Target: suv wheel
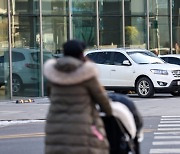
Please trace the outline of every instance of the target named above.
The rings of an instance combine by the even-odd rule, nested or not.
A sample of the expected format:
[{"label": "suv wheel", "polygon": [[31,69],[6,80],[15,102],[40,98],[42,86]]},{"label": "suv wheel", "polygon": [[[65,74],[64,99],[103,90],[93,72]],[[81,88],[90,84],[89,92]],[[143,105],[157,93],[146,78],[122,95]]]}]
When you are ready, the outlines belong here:
[{"label": "suv wheel", "polygon": [[180,90],[178,90],[170,93],[174,96],[180,96]]},{"label": "suv wheel", "polygon": [[152,83],[150,79],[146,77],[144,77],[140,78],[137,82],[136,87],[136,91],[140,97],[152,97],[154,94],[154,88]]},{"label": "suv wheel", "polygon": [[23,84],[21,78],[15,75],[12,77],[12,90],[14,95],[16,95],[23,91]]}]

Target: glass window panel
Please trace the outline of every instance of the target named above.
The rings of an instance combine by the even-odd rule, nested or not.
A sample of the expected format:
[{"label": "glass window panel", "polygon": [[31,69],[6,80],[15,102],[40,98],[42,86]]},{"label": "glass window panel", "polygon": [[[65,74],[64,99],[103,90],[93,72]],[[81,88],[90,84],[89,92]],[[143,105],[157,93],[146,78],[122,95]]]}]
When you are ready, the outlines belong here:
[{"label": "glass window panel", "polygon": [[39,13],[39,0],[11,0],[11,12],[13,12],[13,14],[34,14]]},{"label": "glass window panel", "polygon": [[126,46],[135,47],[146,48],[146,21],[144,17],[126,17],[125,22],[125,44]]},{"label": "glass window panel", "polygon": [[169,0],[149,0],[149,11],[150,15],[168,15],[169,13]]},{"label": "glass window panel", "polygon": [[72,21],[73,33],[73,38],[78,39],[82,41],[86,42],[86,44],[90,47],[95,46],[96,44],[96,21],[95,17],[73,17]]},{"label": "glass window panel", "polygon": [[[1,0],[0,3],[0,100],[9,99],[10,95],[10,88],[9,83],[8,85],[6,81],[10,78],[7,77],[9,77],[9,59],[10,58],[6,59],[6,63],[5,64],[5,59],[4,54],[7,53],[8,49],[8,25],[7,4],[7,0]],[[6,78],[5,74],[7,74],[8,75]]]},{"label": "glass window panel", "polygon": [[144,0],[137,0],[139,1],[135,0],[125,0],[124,3],[125,16],[126,15],[145,15],[146,11],[145,5],[146,7],[146,1]]},{"label": "glass window panel", "polygon": [[103,46],[112,45],[116,47],[118,46],[122,46],[122,18],[120,17],[109,16],[107,17],[100,17],[99,34],[100,32],[100,45]]},{"label": "glass window panel", "polygon": [[37,54],[41,53],[40,52],[40,46],[39,37],[40,33],[39,29],[40,29],[39,19],[39,15],[38,11],[39,7],[39,1],[37,0],[32,0],[30,1],[26,0],[22,1],[18,0],[12,0],[11,3],[11,11],[15,13],[11,16],[11,27],[12,45],[11,43],[12,49],[12,84],[13,96],[19,96],[23,97],[34,96],[41,96],[41,87],[40,58],[36,62],[33,60],[32,53]]},{"label": "glass window panel", "polygon": [[68,38],[69,29],[67,28],[69,27],[68,22],[68,18],[66,17],[43,17],[43,45],[44,49],[53,53],[58,53],[62,51],[62,45]]},{"label": "glass window panel", "polygon": [[149,37],[150,44],[150,48],[151,50],[156,52],[158,54],[165,54],[170,53],[170,22],[169,24],[170,20],[169,17],[165,17],[160,16],[156,17],[156,19],[157,23],[154,23],[154,19],[151,19],[150,17],[150,22],[151,24],[149,28],[150,34],[150,39]]},{"label": "glass window panel", "polygon": [[72,0],[72,10],[73,14],[95,14],[96,10],[96,0]]},{"label": "glass window panel", "polygon": [[55,14],[60,15],[67,15],[68,13],[68,0],[42,0],[42,12],[44,16],[44,14],[57,15]]},{"label": "glass window panel", "polygon": [[12,47],[15,48],[20,48],[18,47],[25,48],[38,48],[40,47],[39,36],[39,17],[37,16],[12,16],[12,20],[11,18],[12,24],[11,23],[12,29]]},{"label": "glass window panel", "polygon": [[99,9],[100,15],[122,15],[122,0],[112,0],[114,1],[108,0],[100,0],[99,3]]},{"label": "glass window panel", "polygon": [[[56,55],[58,57],[61,52],[62,54],[62,47],[63,43],[67,41],[68,37],[69,30],[68,27],[69,27],[68,22],[68,18],[66,17],[52,17],[54,16],[48,17],[50,16],[46,17],[44,16],[42,20],[43,21],[42,25],[43,24],[42,28],[43,34],[43,46],[44,50],[43,55],[44,62],[50,58],[54,58],[52,57]],[[47,81],[44,77],[44,94],[46,97],[47,93]],[[33,57],[36,59],[39,59],[35,57]]]},{"label": "glass window panel", "polygon": [[180,54],[180,0],[173,0],[172,3],[173,1],[172,5],[172,9],[173,15],[172,20],[172,24],[173,40],[173,47],[175,51],[174,52],[174,53],[179,54]]}]

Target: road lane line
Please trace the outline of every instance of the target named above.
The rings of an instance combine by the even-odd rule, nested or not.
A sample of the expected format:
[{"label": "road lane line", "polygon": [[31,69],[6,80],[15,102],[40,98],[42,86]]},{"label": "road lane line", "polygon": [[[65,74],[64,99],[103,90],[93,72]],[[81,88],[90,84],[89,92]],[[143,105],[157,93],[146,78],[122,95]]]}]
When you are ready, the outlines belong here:
[{"label": "road lane line", "polygon": [[26,138],[39,137],[45,136],[45,134],[43,133],[30,133],[28,134],[18,134],[6,135],[2,135],[1,134],[0,139],[7,139],[20,138]]}]

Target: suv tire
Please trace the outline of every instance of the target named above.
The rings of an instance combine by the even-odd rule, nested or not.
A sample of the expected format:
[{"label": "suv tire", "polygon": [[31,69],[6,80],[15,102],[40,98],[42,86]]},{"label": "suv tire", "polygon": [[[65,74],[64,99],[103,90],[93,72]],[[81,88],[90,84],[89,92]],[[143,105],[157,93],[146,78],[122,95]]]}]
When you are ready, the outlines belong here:
[{"label": "suv tire", "polygon": [[13,95],[17,95],[22,92],[24,91],[22,90],[24,90],[22,81],[20,77],[16,75],[13,75],[12,80],[12,87]]},{"label": "suv tire", "polygon": [[154,87],[150,79],[146,77],[143,77],[139,79],[136,84],[136,90],[137,94],[141,97],[152,97],[154,94]]}]

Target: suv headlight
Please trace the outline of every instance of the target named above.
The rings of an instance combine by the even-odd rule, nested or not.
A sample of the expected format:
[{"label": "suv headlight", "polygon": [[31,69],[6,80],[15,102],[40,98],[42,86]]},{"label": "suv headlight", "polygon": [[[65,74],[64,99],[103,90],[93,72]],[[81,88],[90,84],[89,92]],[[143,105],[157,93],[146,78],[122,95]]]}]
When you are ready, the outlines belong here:
[{"label": "suv headlight", "polygon": [[155,74],[164,75],[168,75],[168,74],[167,70],[154,69],[151,69],[151,72]]}]

